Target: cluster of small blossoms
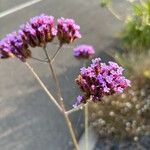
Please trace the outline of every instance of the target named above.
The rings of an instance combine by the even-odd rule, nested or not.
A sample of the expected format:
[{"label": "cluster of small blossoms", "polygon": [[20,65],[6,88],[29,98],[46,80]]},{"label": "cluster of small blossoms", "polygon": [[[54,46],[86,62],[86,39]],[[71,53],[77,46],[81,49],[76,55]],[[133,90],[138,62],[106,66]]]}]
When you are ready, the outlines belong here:
[{"label": "cluster of small blossoms", "polygon": [[81,35],[79,31],[80,30],[80,26],[77,25],[73,19],[66,19],[62,17],[58,19],[57,22],[57,32],[58,38],[61,44],[62,43],[68,43],[72,42],[77,38],[81,38]]},{"label": "cluster of small blossoms", "polygon": [[96,102],[101,100],[103,96],[107,95],[111,95],[115,93],[122,93],[124,89],[130,86],[130,81],[123,76],[123,71],[124,69],[117,64],[113,62],[110,61],[108,64],[102,63],[100,58],[96,58],[92,60],[92,64],[89,67],[85,68],[86,67],[81,68],[80,73],[76,80],[76,82],[84,94],[83,96],[78,96],[76,102],[74,106],[75,107],[81,104],[82,103],[86,103],[89,98],[93,100],[92,101]]},{"label": "cluster of small blossoms", "polygon": [[31,56],[31,50],[30,52],[29,47],[27,43],[28,42],[23,41],[21,35],[20,36],[17,32],[13,32],[9,34],[4,38],[0,41],[0,58],[7,58],[16,56],[18,58],[23,61],[27,58]]},{"label": "cluster of small blossoms", "polygon": [[74,48],[73,51],[73,55],[77,58],[88,58],[92,57],[95,53],[95,51],[93,47],[92,46],[83,44],[84,45],[80,45]]},{"label": "cluster of small blossoms", "polygon": [[57,36],[61,44],[65,43],[69,43],[73,42],[76,38],[81,38],[81,36],[79,32],[80,28],[79,26],[75,24],[74,20],[61,18],[57,20],[57,26],[54,25],[54,17],[43,14],[42,15],[31,18],[29,21],[19,27],[21,28],[16,32],[11,33],[9,34],[4,38],[0,41],[0,58],[7,58],[15,56],[16,57],[25,62],[27,58],[31,57],[31,51],[28,47],[42,47],[46,46],[47,43],[52,41],[53,40],[55,36]]},{"label": "cluster of small blossoms", "polygon": [[49,16],[42,14],[42,15],[31,18],[27,23],[20,26],[19,34],[21,35],[23,40],[27,41],[28,44],[32,47],[40,46],[43,47],[47,42],[51,42],[56,35],[57,33],[57,31],[54,25],[54,18],[53,16]]}]

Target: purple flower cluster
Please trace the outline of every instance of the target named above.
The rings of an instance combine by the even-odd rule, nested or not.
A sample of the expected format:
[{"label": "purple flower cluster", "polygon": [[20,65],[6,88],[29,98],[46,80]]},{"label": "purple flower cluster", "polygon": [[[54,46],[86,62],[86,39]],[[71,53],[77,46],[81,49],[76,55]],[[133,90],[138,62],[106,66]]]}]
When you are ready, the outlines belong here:
[{"label": "purple flower cluster", "polygon": [[26,24],[20,26],[20,28],[19,33],[26,42],[32,47],[40,46],[43,47],[47,42],[51,42],[56,35],[57,35],[57,31],[54,25],[54,18],[53,16],[49,16],[42,14],[42,15],[31,18]]},{"label": "purple flower cluster", "polygon": [[117,65],[119,64],[110,61],[108,64],[102,63],[100,58],[96,58],[94,59],[93,59],[91,64],[90,66],[86,68],[84,67],[80,69],[80,73],[77,78],[76,81],[76,82],[80,88],[84,93],[84,95],[82,96],[78,96],[76,102],[74,106],[77,106],[81,104],[82,103],[86,103],[87,101],[87,99],[91,98],[94,102],[99,101],[101,100],[103,96],[111,95],[115,93],[122,93],[124,89],[126,89],[129,85],[130,87],[130,81],[123,76],[123,70],[125,70],[121,67]]},{"label": "purple flower cluster", "polygon": [[89,58],[95,54],[95,51],[93,47],[92,46],[83,44],[84,45],[80,45],[74,48],[73,51],[73,55],[77,58]]},{"label": "purple flower cluster", "polygon": [[0,41],[0,58],[6,58],[13,57],[15,56],[23,61],[27,58],[31,56],[31,52],[28,47],[29,47],[27,43],[24,41],[22,39],[21,34],[20,36],[17,32],[13,32],[9,34],[4,38]]},{"label": "purple flower cluster", "polygon": [[74,20],[72,19],[66,19],[62,17],[58,19],[57,22],[58,23],[57,26],[57,31],[58,39],[59,39],[61,43],[69,43],[73,42],[76,38],[81,38],[81,35],[79,31],[80,30],[80,26],[76,25]]},{"label": "purple flower cluster", "polygon": [[7,36],[0,41],[0,58],[7,58],[15,56],[21,60],[25,62],[27,58],[31,57],[31,52],[29,48],[30,47],[34,47],[39,46],[37,47],[42,47],[46,46],[47,43],[52,41],[56,35],[60,41],[61,44],[65,43],[69,43],[73,41],[77,38],[80,38],[81,36],[79,32],[80,27],[79,26],[75,24],[74,20],[70,19],[66,19],[62,18],[58,19],[57,26],[58,27],[55,27],[54,22],[54,17],[43,14],[42,15],[31,18],[29,21],[22,25],[20,27],[19,31],[8,34]]}]

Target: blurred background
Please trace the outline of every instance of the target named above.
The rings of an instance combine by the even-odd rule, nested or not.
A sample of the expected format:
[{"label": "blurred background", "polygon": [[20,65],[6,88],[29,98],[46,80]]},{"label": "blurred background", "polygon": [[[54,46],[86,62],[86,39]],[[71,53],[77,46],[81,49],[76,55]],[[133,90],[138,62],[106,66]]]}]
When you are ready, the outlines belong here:
[{"label": "blurred background", "polygon": [[[108,10],[101,7],[99,0],[36,0],[0,0],[0,40],[7,34],[13,31],[18,30],[19,26],[27,21],[32,17],[43,13],[54,16],[56,18],[61,17],[72,18],[80,25],[81,29],[82,38],[72,44],[64,46],[55,61],[54,65],[62,87],[62,92],[67,110],[71,108],[74,101],[79,92],[75,84],[74,80],[78,74],[82,63],[75,59],[72,54],[72,50],[78,43],[91,44],[96,50],[96,57],[101,57],[103,61],[107,61],[111,59],[118,61],[115,57],[121,56],[118,58],[130,58],[119,53],[114,55],[114,51],[119,51],[123,48],[118,43],[117,35],[123,28],[124,23],[116,19]],[[68,131],[65,125],[65,121],[53,104],[48,102],[48,98],[25,65],[16,59],[7,59],[9,60],[0,61],[0,139],[0,150],[58,150],[73,150]],[[98,116],[94,111],[97,110],[97,113],[101,109],[102,105],[99,106],[92,105],[89,111],[90,111],[90,125],[92,128],[92,134],[93,138],[91,140],[93,150],[114,150],[123,149],[148,150],[150,146],[149,127],[148,128],[148,132],[137,141],[137,133],[130,136],[135,140],[127,140],[128,136],[125,136],[121,142],[118,138],[114,139],[108,134],[105,135],[98,131],[106,131],[96,121],[103,118],[100,111]],[[43,63],[32,60],[28,60],[35,69],[48,88],[55,94],[54,84],[48,70],[47,66]],[[81,111],[71,115],[71,119],[78,139],[80,141],[84,132],[83,123],[83,112]],[[119,0],[114,0],[113,5],[119,14],[124,17],[130,13],[130,2]],[[48,47],[49,52],[54,53],[58,46],[57,41],[53,44],[49,44]],[[44,57],[41,48],[37,48],[33,50],[34,56],[39,57]],[[148,92],[149,90],[149,76],[146,80]],[[149,116],[146,116],[146,125],[149,125]],[[127,101],[133,99],[127,95]],[[121,127],[119,131],[116,132],[120,137]],[[130,59],[122,64],[130,63]],[[131,78],[130,70],[127,77]],[[142,77],[136,76],[137,80],[141,79]],[[145,81],[142,85],[142,90],[145,86]],[[149,69],[149,56],[147,60]],[[111,108],[105,113],[110,113]],[[128,116],[124,123],[128,122]],[[130,118],[131,123],[134,118]],[[113,127],[118,129],[117,125]],[[140,60],[143,60],[144,55]],[[134,71],[137,72],[138,68]],[[142,56],[140,53],[138,56]],[[120,59],[124,61],[126,59]],[[135,63],[135,60],[131,61]],[[137,105],[134,102],[133,105]],[[110,122],[109,125],[113,125]],[[145,94],[149,95],[150,93]]]}]

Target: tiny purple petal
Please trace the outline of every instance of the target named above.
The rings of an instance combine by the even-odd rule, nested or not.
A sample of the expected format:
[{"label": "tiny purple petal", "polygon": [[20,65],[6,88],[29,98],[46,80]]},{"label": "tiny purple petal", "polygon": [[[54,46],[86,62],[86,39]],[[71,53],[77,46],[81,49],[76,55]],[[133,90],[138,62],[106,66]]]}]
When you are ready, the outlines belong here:
[{"label": "tiny purple petal", "polygon": [[72,106],[75,108],[82,103],[83,99],[83,96],[79,96],[81,95],[77,96],[76,101],[76,103]]}]

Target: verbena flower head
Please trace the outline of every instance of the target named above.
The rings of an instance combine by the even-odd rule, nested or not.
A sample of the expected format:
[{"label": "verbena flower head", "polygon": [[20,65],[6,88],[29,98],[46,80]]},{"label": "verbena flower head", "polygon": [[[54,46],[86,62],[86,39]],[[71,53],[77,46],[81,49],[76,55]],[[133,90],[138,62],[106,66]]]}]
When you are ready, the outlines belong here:
[{"label": "verbena flower head", "polygon": [[70,43],[74,41],[75,39],[80,38],[81,38],[81,35],[79,31],[80,30],[80,26],[76,24],[74,20],[72,19],[66,19],[61,17],[61,19],[60,17],[57,21],[57,32],[58,30],[57,35],[60,42],[61,43]]},{"label": "verbena flower head", "polygon": [[77,106],[81,104],[82,103],[86,103],[87,101],[87,99],[91,98],[93,102],[100,101],[101,101],[102,97],[106,95],[111,95],[117,93],[122,93],[129,85],[130,87],[130,81],[123,76],[123,71],[124,69],[114,62],[108,62],[108,64],[102,63],[100,58],[96,58],[92,60],[92,62],[90,66],[86,68],[84,67],[80,69],[80,73],[77,78],[76,81],[76,82],[82,91],[83,92],[83,96],[78,96],[77,99],[76,104],[73,106]]},{"label": "verbena flower head", "polygon": [[73,55],[77,58],[88,58],[92,57],[95,53],[95,52],[94,48],[90,45],[88,45],[82,44],[84,45],[80,45],[74,48],[73,51]]},{"label": "verbena flower head", "polygon": [[29,48],[29,46],[34,47],[38,46],[42,47],[46,45],[47,42],[51,42],[56,35],[57,35],[57,31],[55,27],[54,26],[54,17],[45,15],[46,14],[42,14],[42,15],[31,18],[28,22],[23,25],[21,25],[19,31],[17,32],[13,32],[9,34],[4,38],[0,41],[0,58],[7,58],[15,56],[21,60],[24,61],[28,58],[31,57],[31,52]]},{"label": "verbena flower head", "polygon": [[28,48],[28,44],[22,40],[21,36],[16,32],[11,32],[13,33],[8,34],[5,38],[0,41],[0,57],[2,58],[6,58],[13,57],[15,56],[23,61],[25,61],[25,59],[31,56],[31,52]]},{"label": "verbena flower head", "polygon": [[34,17],[29,20],[29,22],[28,22],[20,27],[20,28],[22,32],[23,33],[19,33],[21,34],[23,39],[27,40],[28,44],[30,44],[31,47],[39,46],[44,47],[47,42],[51,42],[56,35],[57,33],[56,27],[55,29],[54,24],[54,17],[52,16],[50,16],[43,14],[42,15]]},{"label": "verbena flower head", "polygon": [[0,58],[6,58],[13,57],[14,56],[11,51],[10,46],[10,45],[7,40],[7,38],[5,38],[1,40],[0,43]]},{"label": "verbena flower head", "polygon": [[80,28],[78,25],[76,25],[74,20],[70,19],[66,19],[62,18],[58,19],[57,28],[57,30],[54,24],[54,17],[43,14],[42,15],[31,18],[29,21],[22,25],[20,27],[19,31],[8,34],[7,36],[0,41],[0,58],[7,58],[16,56],[18,58],[23,61],[26,61],[27,58],[31,57],[31,52],[29,48],[30,46],[33,47],[37,47],[35,46],[41,47],[45,47],[47,43],[52,41],[57,34],[59,40],[60,40],[61,45],[63,43],[69,43],[73,42],[76,38],[80,38],[81,36],[79,32]]}]

